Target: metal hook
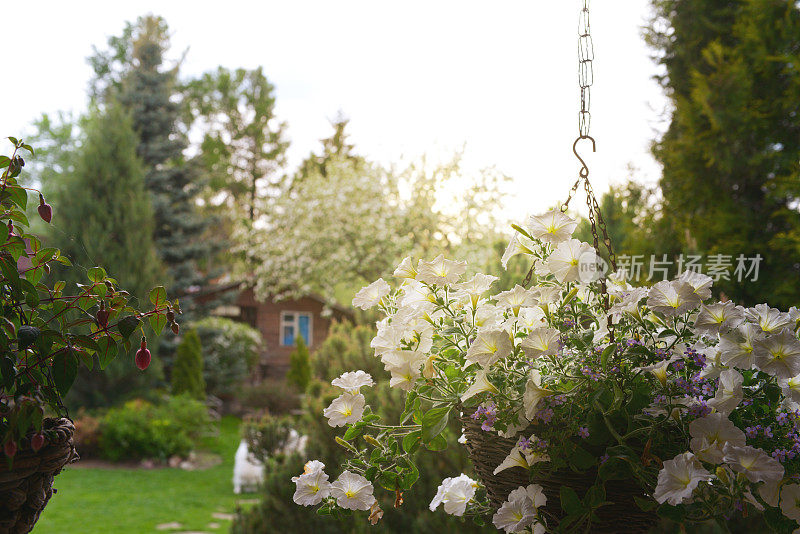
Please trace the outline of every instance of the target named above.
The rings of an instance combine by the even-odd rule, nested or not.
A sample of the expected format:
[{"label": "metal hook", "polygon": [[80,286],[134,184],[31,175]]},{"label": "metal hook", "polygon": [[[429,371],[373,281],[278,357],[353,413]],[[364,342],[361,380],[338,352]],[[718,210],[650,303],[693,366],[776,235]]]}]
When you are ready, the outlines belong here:
[{"label": "metal hook", "polygon": [[590,136],[586,135],[587,136],[579,136],[575,141],[573,145],[573,152],[574,154],[580,162],[582,166],[581,170],[579,171],[579,175],[583,178],[587,178],[589,174],[589,170],[587,165],[585,162],[577,152],[577,144],[583,139],[589,139],[592,143],[592,151],[596,153],[596,144],[594,139]]}]

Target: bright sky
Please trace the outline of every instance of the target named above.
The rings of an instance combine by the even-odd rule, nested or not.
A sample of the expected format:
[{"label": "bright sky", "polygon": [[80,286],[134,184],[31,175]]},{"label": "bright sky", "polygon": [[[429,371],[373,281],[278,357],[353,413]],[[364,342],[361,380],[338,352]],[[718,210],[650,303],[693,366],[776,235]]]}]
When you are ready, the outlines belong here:
[{"label": "bright sky", "polygon": [[[580,0],[475,1],[407,0],[401,2],[306,0],[245,2],[136,0],[127,2],[50,0],[35,2],[15,2],[3,7],[5,74],[0,90],[2,106],[1,137],[29,132],[31,121],[41,113],[62,110],[84,111],[90,70],[85,60],[94,46],[103,47],[109,35],[119,35],[125,21],[149,12],[165,17],[173,33],[175,51],[190,48],[181,75],[193,76],[221,65],[229,68],[261,66],[276,88],[278,116],[289,124],[290,164],[295,165],[331,131],[328,121],[341,109],[351,120],[351,137],[361,154],[384,163],[426,154],[436,159],[465,145],[465,163],[472,167],[494,166],[515,179],[513,201],[504,211],[516,220],[565,198],[579,168],[571,147],[577,133],[577,23]],[[638,180],[656,181],[661,170],[649,154],[649,144],[661,128],[666,99],[651,77],[656,70],[640,34],[649,12],[649,0],[593,1],[591,19],[595,50],[595,84],[592,91],[592,134],[597,141],[597,154],[585,157],[590,165],[592,182],[597,193],[628,177],[627,165],[634,164]]]}]

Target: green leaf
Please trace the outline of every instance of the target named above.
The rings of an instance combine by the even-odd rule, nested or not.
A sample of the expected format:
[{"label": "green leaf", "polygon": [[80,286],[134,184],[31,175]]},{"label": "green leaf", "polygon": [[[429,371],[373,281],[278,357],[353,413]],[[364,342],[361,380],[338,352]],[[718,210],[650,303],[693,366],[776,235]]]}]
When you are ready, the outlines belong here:
[{"label": "green leaf", "polygon": [[166,325],[167,321],[166,316],[158,314],[156,315],[151,315],[149,319],[150,325],[156,335],[159,335],[163,329]]},{"label": "green leaf", "polygon": [[606,493],[605,488],[601,485],[594,485],[589,488],[584,497],[583,502],[585,508],[595,509],[606,503]]},{"label": "green leaf", "polygon": [[412,454],[419,448],[421,441],[421,430],[417,430],[405,435],[402,441],[402,447],[407,453]]},{"label": "green leaf", "polygon": [[432,440],[426,444],[426,449],[433,451],[439,451],[443,450],[447,448],[447,442],[443,435],[440,434]]},{"label": "green leaf", "polygon": [[682,523],[684,519],[684,512],[683,507],[679,506],[673,506],[665,503],[658,507],[657,511],[657,515],[663,518],[665,518],[677,523]]},{"label": "green leaf", "polygon": [[577,446],[574,452],[569,457],[569,462],[572,467],[578,470],[587,470],[597,463],[597,458],[581,447]]},{"label": "green leaf", "polygon": [[130,315],[120,320],[118,324],[118,328],[121,335],[126,339],[134,332],[141,322],[140,318]]},{"label": "green leaf", "polygon": [[6,189],[7,193],[8,192],[10,200],[24,211],[26,210],[27,206],[28,195],[26,190],[18,186],[11,186]]},{"label": "green leaf", "polygon": [[431,441],[443,431],[447,424],[452,406],[442,406],[442,407],[434,408],[425,413],[422,419],[422,438],[423,442],[427,443]]},{"label": "green leaf", "polygon": [[346,431],[343,437],[344,440],[349,441],[359,436],[363,433],[365,425],[362,423],[357,422]]},{"label": "green leaf", "polygon": [[659,338],[663,338],[671,336],[673,336],[677,337],[677,333],[674,331],[670,329],[665,329],[659,333],[657,337]]},{"label": "green leaf", "polygon": [[8,391],[12,389],[15,381],[16,370],[12,358],[8,356],[0,357],[0,375],[4,389]]},{"label": "green leaf", "polygon": [[636,504],[641,510],[645,512],[649,512],[655,509],[659,505],[651,499],[645,498],[638,496],[633,496],[634,500]]},{"label": "green leaf", "polygon": [[398,489],[398,474],[393,472],[384,472],[379,476],[378,481],[381,486],[387,490],[392,491]]},{"label": "green leaf", "polygon": [[58,391],[63,395],[67,393],[73,384],[77,374],[78,366],[78,361],[75,355],[71,349],[64,349],[53,357],[52,368],[53,380]]},{"label": "green leaf", "polygon": [[116,342],[109,336],[102,336],[97,342],[99,349],[97,353],[101,370],[104,370],[109,363],[118,355],[118,348]]},{"label": "green leaf", "polygon": [[569,515],[579,515],[582,511],[583,507],[579,498],[575,491],[571,488],[567,486],[561,486],[560,491],[560,498],[561,506],[565,513]]},{"label": "green leaf", "polygon": [[616,346],[615,344],[611,344],[603,350],[600,361],[602,369],[605,370],[607,367],[608,361],[611,355],[614,353]]},{"label": "green leaf", "polygon": [[400,482],[400,487],[402,490],[406,490],[410,489],[413,485],[419,478],[419,472],[416,466],[412,462],[411,466],[411,470],[401,477]]},{"label": "green leaf", "polygon": [[95,283],[101,282],[105,279],[107,275],[105,270],[101,267],[91,267],[87,272],[87,276],[89,280]]},{"label": "green leaf", "polygon": [[152,289],[149,294],[149,298],[152,304],[157,308],[163,306],[166,301],[166,291],[163,286],[159,286]]}]

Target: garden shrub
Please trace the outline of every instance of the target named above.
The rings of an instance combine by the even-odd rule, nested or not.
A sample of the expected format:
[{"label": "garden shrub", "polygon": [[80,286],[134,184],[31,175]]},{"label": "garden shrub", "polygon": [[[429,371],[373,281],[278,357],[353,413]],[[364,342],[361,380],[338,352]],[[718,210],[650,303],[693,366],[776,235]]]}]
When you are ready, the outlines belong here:
[{"label": "garden shrub", "polygon": [[290,356],[290,366],[286,378],[289,383],[295,385],[302,393],[307,390],[311,377],[311,372],[310,355],[309,350],[304,341],[302,336],[298,336],[295,341],[295,349]]},{"label": "garden shrub", "polygon": [[101,422],[99,443],[102,456],[112,461],[151,459],[165,461],[173,455],[184,457],[189,453],[198,439],[209,429],[210,421],[207,409],[202,403],[185,395],[166,398],[164,402],[156,404],[140,399],[130,401],[119,407],[110,409]]},{"label": "garden shrub", "polygon": [[300,402],[297,388],[283,380],[273,379],[266,379],[259,384],[243,386],[240,390],[239,400],[245,409],[253,411],[266,411],[271,414],[284,414],[300,408]]},{"label": "garden shrub", "polygon": [[76,449],[82,459],[97,458],[100,454],[100,436],[102,417],[88,413],[82,409],[75,418],[73,422],[75,427],[74,440]]},{"label": "garden shrub", "polygon": [[[308,436],[305,456],[318,459],[327,465],[338,465],[346,459],[346,451],[333,440],[340,433],[329,425],[321,413],[340,392],[330,385],[330,380],[353,368],[368,370],[378,384],[364,391],[369,403],[380,408],[382,416],[388,420],[399,417],[404,407],[402,392],[389,388],[389,376],[369,345],[374,333],[372,328],[344,322],[333,324],[328,338],[315,352],[312,358],[314,374],[303,403],[303,415],[295,419],[293,426],[300,434]],[[319,516],[312,508],[296,506],[291,499],[296,487],[290,478],[303,472],[303,461],[295,455],[285,457],[275,457],[266,470],[261,503],[248,511],[239,513],[231,531],[236,534],[254,534],[263,532],[334,533],[363,533],[376,531],[363,518],[345,517],[339,521],[333,521],[330,516]],[[455,476],[470,469],[465,450],[458,446],[437,453],[421,450],[415,460],[421,472],[427,474],[416,482],[415,491],[404,496],[405,501],[399,510],[394,508],[394,500],[382,492],[380,504],[385,513],[380,526],[380,532],[459,532],[463,534],[483,532],[482,528],[470,521],[443,514],[428,513],[429,502],[436,493],[438,484],[443,478]],[[448,438],[452,443],[460,434],[461,428],[453,420],[448,431]]]},{"label": "garden shrub", "polygon": [[241,427],[242,437],[247,441],[249,450],[263,464],[282,454],[289,440],[291,431],[296,424],[295,420],[288,416],[274,416],[267,413],[259,417],[249,417],[245,419]]},{"label": "garden shrub", "polygon": [[247,379],[259,358],[259,349],[262,343],[262,338],[259,331],[243,323],[220,317],[208,317],[193,323],[193,329],[197,332],[202,349],[203,365],[203,373],[207,393],[227,400],[234,396],[241,383]]},{"label": "garden shrub", "polygon": [[172,373],[172,395],[186,394],[196,399],[205,399],[206,386],[203,376],[203,362],[202,349],[199,337],[195,330],[190,330],[178,346]]}]

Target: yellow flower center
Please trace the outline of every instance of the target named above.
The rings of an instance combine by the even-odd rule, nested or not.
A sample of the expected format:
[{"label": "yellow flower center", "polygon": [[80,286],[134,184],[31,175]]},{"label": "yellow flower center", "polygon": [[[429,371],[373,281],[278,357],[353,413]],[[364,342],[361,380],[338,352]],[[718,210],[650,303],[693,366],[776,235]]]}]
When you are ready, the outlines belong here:
[{"label": "yellow flower center", "polygon": [[344,416],[348,416],[352,415],[352,409],[350,408],[346,408],[341,412]]},{"label": "yellow flower center", "polygon": [[351,490],[347,490],[345,493],[346,497],[350,498],[354,498],[356,494],[356,493]]}]

